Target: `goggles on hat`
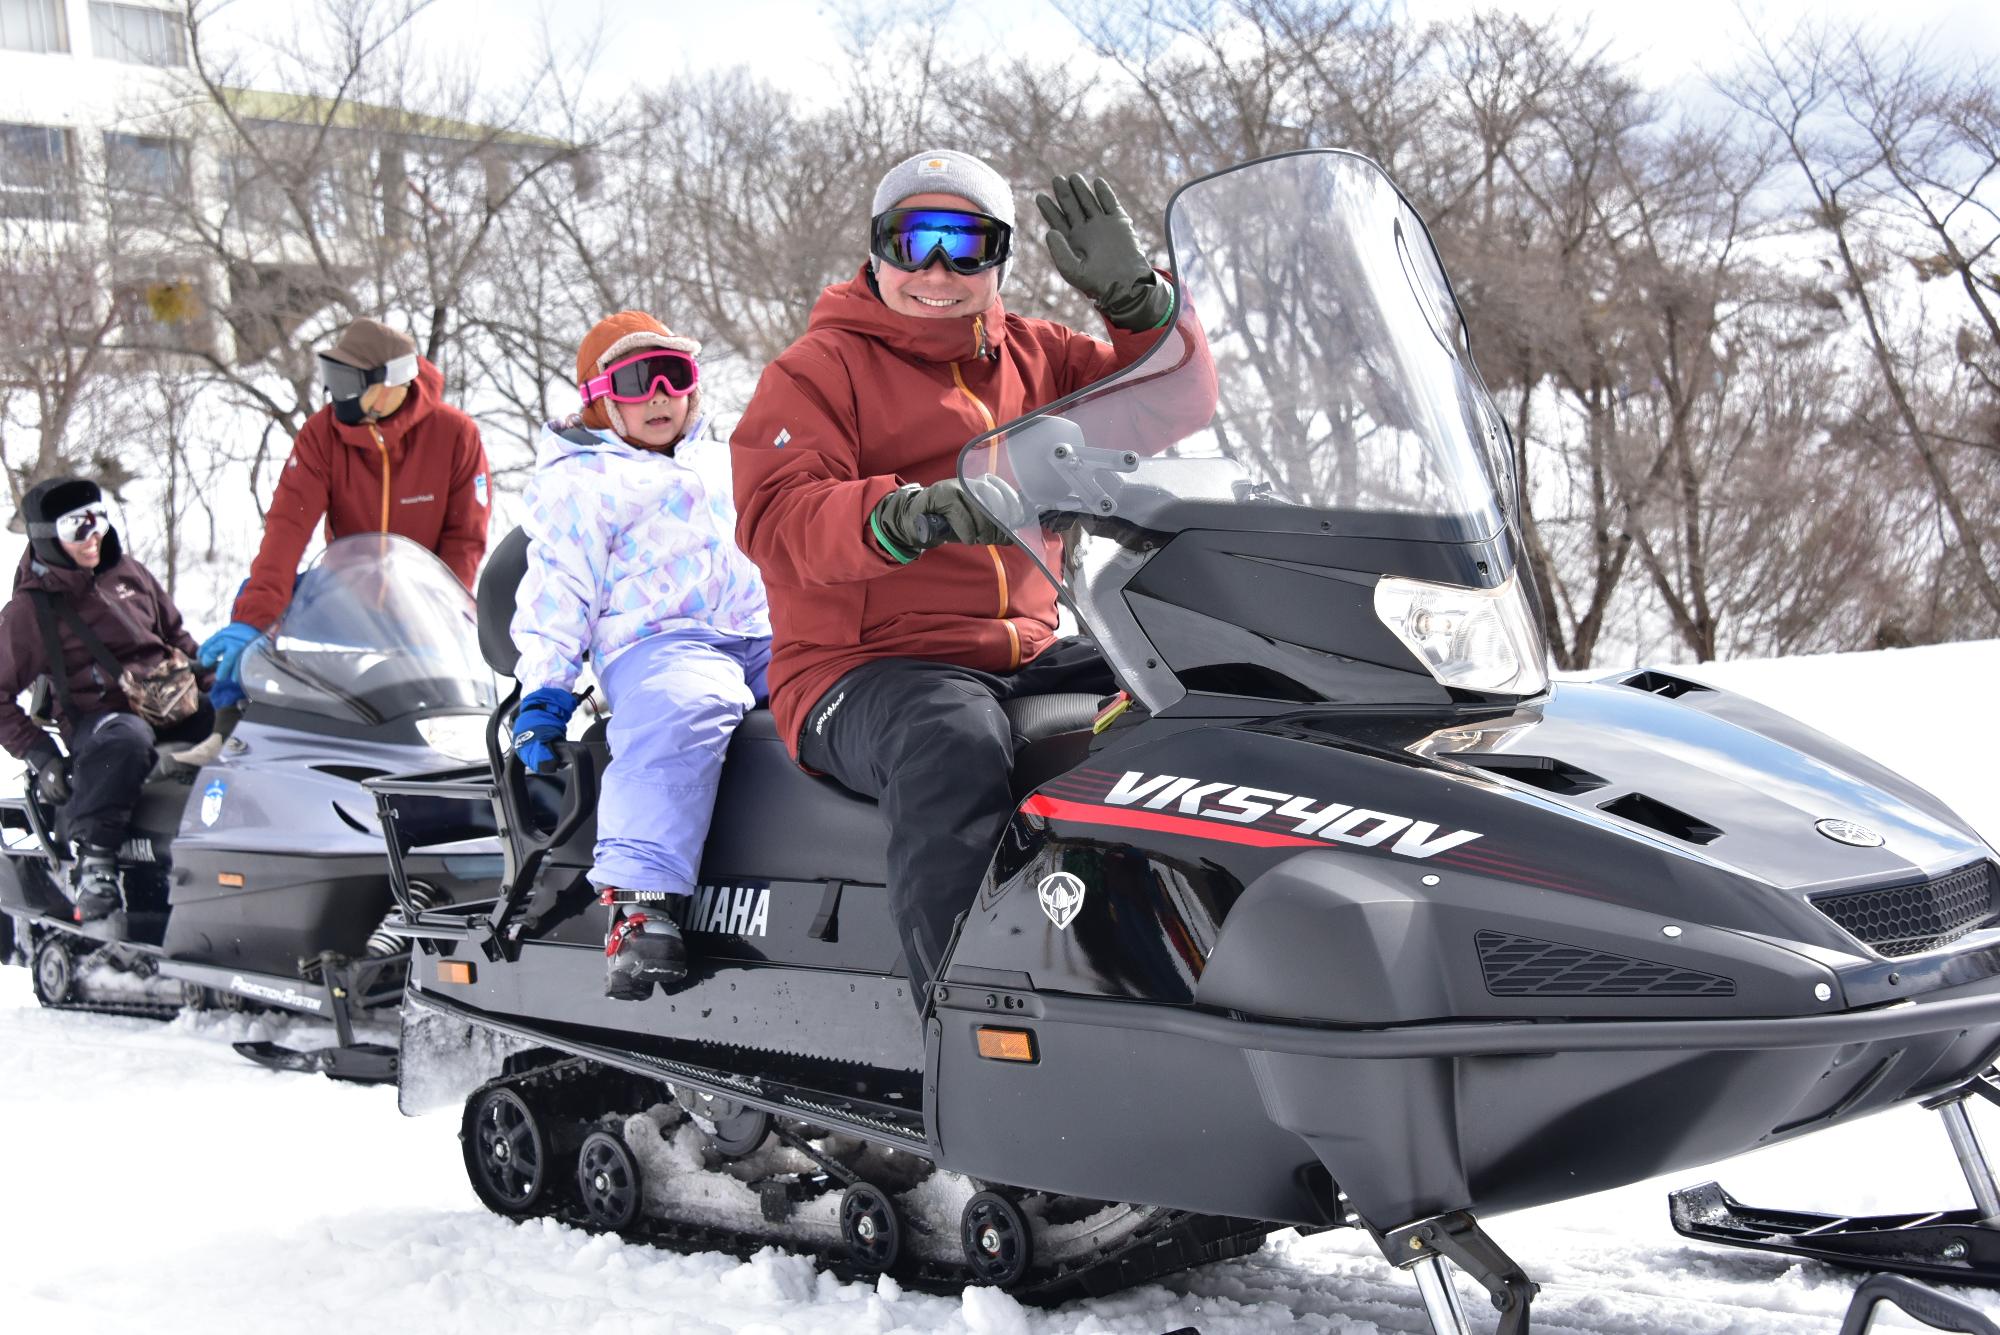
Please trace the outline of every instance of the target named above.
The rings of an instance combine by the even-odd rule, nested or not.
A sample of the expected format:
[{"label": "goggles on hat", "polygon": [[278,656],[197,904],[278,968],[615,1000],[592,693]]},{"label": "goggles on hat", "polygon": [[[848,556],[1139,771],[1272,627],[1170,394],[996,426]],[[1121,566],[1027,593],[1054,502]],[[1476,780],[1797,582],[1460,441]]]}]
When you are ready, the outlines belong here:
[{"label": "goggles on hat", "polygon": [[55,536],[63,542],[82,543],[95,534],[108,531],[111,525],[111,511],[101,502],[92,502],[56,517],[51,523]]},{"label": "goggles on hat", "polygon": [[373,385],[403,386],[417,379],[419,360],[415,353],[392,359],[383,366],[365,369],[350,366],[321,353],[318,359],[321,381],[332,400],[339,401],[358,399]]},{"label": "goggles on hat", "polygon": [[649,401],[660,387],[671,397],[682,397],[693,391],[699,380],[698,365],[693,355],[677,350],[650,348],[620,361],[579,386],[584,405],[606,397],[619,403],[643,403]]},{"label": "goggles on hat", "polygon": [[954,272],[967,276],[1003,264],[1010,255],[1012,227],[989,215],[954,209],[891,209],[875,217],[871,225],[871,249],[873,254],[896,269],[913,273],[922,271],[941,257]]}]

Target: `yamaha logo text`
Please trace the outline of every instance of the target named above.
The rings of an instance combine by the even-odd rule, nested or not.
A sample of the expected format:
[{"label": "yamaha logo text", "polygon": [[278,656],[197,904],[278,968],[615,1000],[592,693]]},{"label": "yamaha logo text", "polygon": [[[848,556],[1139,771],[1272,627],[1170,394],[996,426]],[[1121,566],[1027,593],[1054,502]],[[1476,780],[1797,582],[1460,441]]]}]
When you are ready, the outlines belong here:
[{"label": "yamaha logo text", "polygon": [[768,931],[769,886],[751,886],[703,885],[696,889],[686,925],[691,932],[763,937]]}]

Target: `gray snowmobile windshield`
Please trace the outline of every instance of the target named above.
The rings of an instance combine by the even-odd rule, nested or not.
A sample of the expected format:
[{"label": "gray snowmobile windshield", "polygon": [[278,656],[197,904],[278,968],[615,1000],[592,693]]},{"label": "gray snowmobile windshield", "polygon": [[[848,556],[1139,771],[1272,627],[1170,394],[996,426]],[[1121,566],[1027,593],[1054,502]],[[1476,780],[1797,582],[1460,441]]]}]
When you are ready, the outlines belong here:
[{"label": "gray snowmobile windshield", "polygon": [[479,650],[474,600],[439,558],[417,543],[396,535],[365,533],[332,542],[298,582],[291,603],[269,634],[245,650],[240,671],[250,701],[367,725],[412,715],[493,709],[498,687]]},{"label": "gray snowmobile windshield", "polygon": [[1356,544],[1506,544],[1517,491],[1503,421],[1470,356],[1464,321],[1424,223],[1379,166],[1358,154],[1313,149],[1255,161],[1186,185],[1168,205],[1167,229],[1178,298],[1173,322],[1133,366],[971,442],[960,457],[960,474],[978,495],[1021,500],[1006,520],[1118,665],[1123,610],[1108,605],[1136,565],[1184,531],[1326,536],[1348,540],[1349,572]]}]

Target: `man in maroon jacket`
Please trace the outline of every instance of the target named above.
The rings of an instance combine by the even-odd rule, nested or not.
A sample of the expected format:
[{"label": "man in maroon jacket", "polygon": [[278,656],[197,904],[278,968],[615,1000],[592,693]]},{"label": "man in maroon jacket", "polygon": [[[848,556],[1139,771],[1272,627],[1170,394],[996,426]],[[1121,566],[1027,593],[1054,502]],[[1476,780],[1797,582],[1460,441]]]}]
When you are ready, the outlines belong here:
[{"label": "man in maroon jacket", "polygon": [[[772,615],[771,705],[781,734],[801,763],[879,801],[890,826],[889,887],[914,998],[921,1007],[957,916],[972,898],[1010,811],[1014,742],[1001,700],[1058,691],[1109,694],[1116,684],[1095,646],[1080,638],[1058,642],[1055,590],[991,511],[1011,508],[1004,484],[988,478],[969,491],[954,474],[963,442],[1131,365],[1161,336],[1174,308],[1172,284],[1146,262],[1130,220],[1108,185],[1070,175],[1039,201],[1057,270],[1104,314],[1110,342],[1004,310],[998,292],[1015,220],[1011,187],[983,161],[944,150],[915,156],[888,172],[874,196],[870,260],[854,278],[822,292],[804,335],[767,368],[732,440],[739,543],[763,571]],[[1204,424],[1214,404],[1213,366],[1203,350],[1189,361],[1190,430]],[[1200,333],[1185,320],[1183,336],[1195,352]]]},{"label": "man in maroon jacket", "polygon": [[215,702],[220,708],[242,697],[237,668],[242,651],[278,618],[290,601],[300,557],[323,519],[329,541],[355,533],[388,532],[411,538],[436,553],[470,590],[486,547],[490,497],[487,460],[477,427],[468,415],[442,402],[443,378],[407,335],[364,317],[351,323],[319,363],[330,402],[311,417],[296,439],[267,514],[265,536],[232,611],[232,623],[201,644],[201,662],[218,666]]},{"label": "man in maroon jacket", "polygon": [[[105,669],[76,619],[119,666],[152,667],[176,650],[192,659],[196,649],[176,607],[151,572],[123,550],[96,482],[60,477],[42,482],[28,492],[21,507],[31,543],[17,570],[13,595],[0,613],[0,745],[28,764],[39,796],[62,809],[64,833],[80,847],[79,920],[105,917],[119,906],[116,856],[145,779],[152,767],[156,740],[194,742],[210,733],[215,713],[204,699],[185,720],[157,731],[132,711],[116,676]],[[16,696],[44,673],[56,683],[56,721],[68,751],[67,757],[15,702]]]}]

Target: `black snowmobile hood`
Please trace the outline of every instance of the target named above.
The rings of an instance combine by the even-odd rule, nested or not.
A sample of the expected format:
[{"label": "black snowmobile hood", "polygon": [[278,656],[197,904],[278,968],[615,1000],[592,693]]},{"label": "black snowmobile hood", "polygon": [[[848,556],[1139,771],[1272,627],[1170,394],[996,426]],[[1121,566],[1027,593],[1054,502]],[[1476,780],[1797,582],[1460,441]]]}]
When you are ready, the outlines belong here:
[{"label": "black snowmobile hood", "polygon": [[1448,735],[1427,748],[1442,762],[1505,775],[1523,759],[1548,760],[1576,791],[1537,793],[1602,821],[1610,821],[1780,888],[1796,889],[1870,883],[1956,868],[1994,854],[1975,832],[1928,792],[1834,739],[1741,696],[1652,672],[1594,681],[1560,683],[1546,700],[1458,750]]}]

